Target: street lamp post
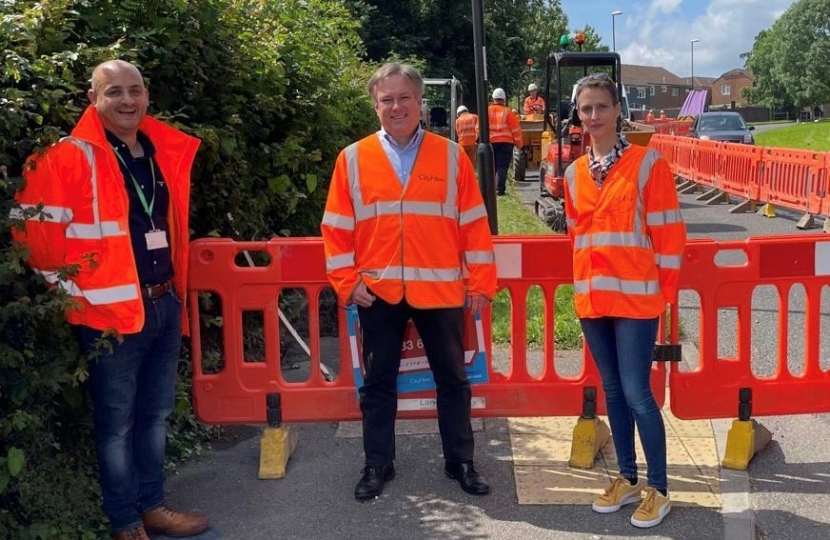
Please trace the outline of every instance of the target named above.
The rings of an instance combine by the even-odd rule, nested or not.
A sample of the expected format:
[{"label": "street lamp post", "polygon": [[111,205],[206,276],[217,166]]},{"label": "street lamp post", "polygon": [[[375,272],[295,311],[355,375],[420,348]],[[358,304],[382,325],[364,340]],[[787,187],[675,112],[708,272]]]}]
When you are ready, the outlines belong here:
[{"label": "street lamp post", "polygon": [[624,13],[620,10],[616,10],[611,13],[612,17],[612,52],[616,52],[615,33],[615,20],[617,16],[618,16]]},{"label": "street lamp post", "polygon": [[691,88],[693,91],[695,87],[694,70],[694,44],[700,41],[696,38],[690,40],[691,54]]}]

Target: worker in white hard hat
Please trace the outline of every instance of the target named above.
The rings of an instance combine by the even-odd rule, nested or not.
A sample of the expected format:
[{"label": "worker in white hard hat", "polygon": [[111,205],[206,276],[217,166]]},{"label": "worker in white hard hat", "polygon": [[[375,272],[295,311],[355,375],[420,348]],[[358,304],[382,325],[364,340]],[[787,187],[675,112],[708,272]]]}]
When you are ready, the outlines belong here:
[{"label": "worker in white hard hat", "polygon": [[462,105],[457,108],[457,116],[455,124],[456,129],[457,141],[469,158],[474,167],[476,166],[477,144],[479,133],[479,116],[469,112],[466,106]]},{"label": "worker in white hard hat", "polygon": [[513,158],[514,145],[522,148],[522,133],[518,116],[510,109],[505,106],[506,96],[505,91],[501,88],[497,88],[492,92],[493,103],[488,107],[489,136],[493,151],[498,195],[505,195],[507,173]]},{"label": "worker in white hard hat", "polygon": [[524,100],[523,109],[525,115],[544,114],[545,108],[545,102],[543,98],[538,95],[538,86],[532,82],[528,87],[529,96]]}]

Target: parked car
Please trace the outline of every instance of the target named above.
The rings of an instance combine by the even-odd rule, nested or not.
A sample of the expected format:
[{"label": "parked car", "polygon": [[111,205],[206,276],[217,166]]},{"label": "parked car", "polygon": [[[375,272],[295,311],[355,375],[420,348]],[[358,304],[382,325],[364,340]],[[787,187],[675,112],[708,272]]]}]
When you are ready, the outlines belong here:
[{"label": "parked car", "polygon": [[722,112],[703,112],[696,117],[690,129],[689,136],[704,140],[708,140],[749,144],[754,144],[754,138],[751,132],[755,126],[748,126],[741,115],[736,112],[724,111]]}]

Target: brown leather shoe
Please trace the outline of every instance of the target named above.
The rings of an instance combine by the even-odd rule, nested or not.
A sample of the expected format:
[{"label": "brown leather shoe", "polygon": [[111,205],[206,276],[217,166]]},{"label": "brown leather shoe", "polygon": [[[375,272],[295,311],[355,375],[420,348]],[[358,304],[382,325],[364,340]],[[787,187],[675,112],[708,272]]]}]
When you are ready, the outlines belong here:
[{"label": "brown leather shoe", "polygon": [[159,507],[147,512],[142,515],[142,519],[146,530],[151,533],[157,533],[172,537],[184,537],[196,535],[206,530],[209,525],[208,517],[197,514],[190,514],[178,511],[165,505]]},{"label": "brown leather shoe", "polygon": [[113,535],[113,540],[150,540],[144,527],[139,525],[138,527],[124,531],[118,532]]}]

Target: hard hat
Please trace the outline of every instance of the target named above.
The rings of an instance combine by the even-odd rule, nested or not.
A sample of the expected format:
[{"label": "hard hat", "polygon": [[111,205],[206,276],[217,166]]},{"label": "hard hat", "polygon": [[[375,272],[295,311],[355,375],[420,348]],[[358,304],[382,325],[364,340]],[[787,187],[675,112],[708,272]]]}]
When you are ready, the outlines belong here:
[{"label": "hard hat", "polygon": [[461,115],[461,113],[466,112],[468,112],[468,110],[466,106],[462,105],[457,108],[457,115]]},{"label": "hard hat", "polygon": [[505,91],[501,88],[497,88],[493,91],[492,95],[492,99],[495,100],[499,99],[502,100],[506,100],[506,96]]},{"label": "hard hat", "polygon": [[538,88],[536,84],[532,83],[528,85],[528,92],[535,90],[539,91],[538,90]]}]

